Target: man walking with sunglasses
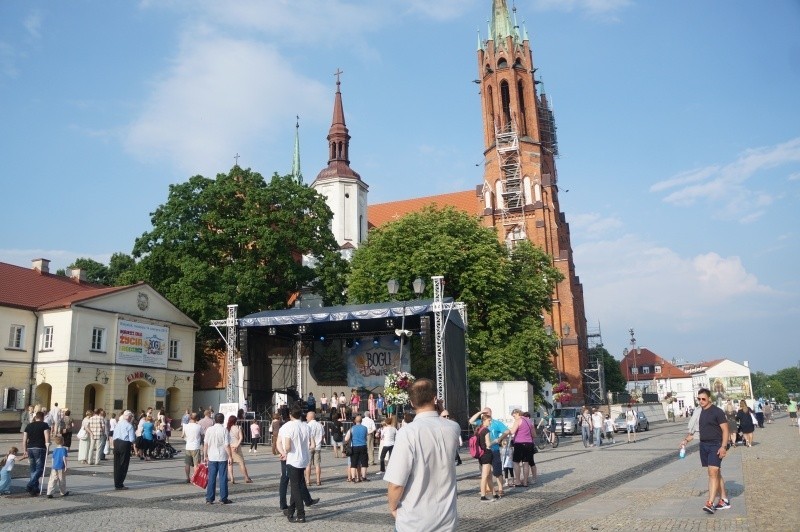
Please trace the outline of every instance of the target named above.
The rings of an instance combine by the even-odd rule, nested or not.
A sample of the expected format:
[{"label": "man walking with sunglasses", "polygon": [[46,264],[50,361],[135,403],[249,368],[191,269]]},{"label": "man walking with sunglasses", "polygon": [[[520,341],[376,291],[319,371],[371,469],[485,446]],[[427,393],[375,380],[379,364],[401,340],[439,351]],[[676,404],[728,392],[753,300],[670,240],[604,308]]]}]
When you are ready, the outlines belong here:
[{"label": "man walking with sunglasses", "polygon": [[[711,392],[705,388],[701,388],[696,396],[701,408],[698,423],[700,438],[700,457],[702,466],[708,468],[708,499],[702,510],[710,514],[714,514],[716,510],[731,508],[724,486],[724,480],[721,474],[721,466],[722,460],[726,455],[726,448],[725,444],[729,438],[728,425],[724,411],[711,403]],[[682,441],[682,445],[693,439],[695,431],[691,431]],[[719,493],[719,500],[715,505],[715,500]]]}]

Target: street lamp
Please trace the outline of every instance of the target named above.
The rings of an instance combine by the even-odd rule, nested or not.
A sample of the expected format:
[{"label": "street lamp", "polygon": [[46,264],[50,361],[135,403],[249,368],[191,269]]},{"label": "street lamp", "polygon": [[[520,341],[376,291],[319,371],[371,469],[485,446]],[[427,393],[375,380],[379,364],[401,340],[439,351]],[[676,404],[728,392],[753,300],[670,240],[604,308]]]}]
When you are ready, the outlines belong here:
[{"label": "street lamp", "polygon": [[634,372],[635,390],[639,391],[638,390],[638,375],[637,354],[640,354],[640,350],[636,346],[636,340],[634,336],[634,328],[629,329],[629,333],[631,337],[631,350],[633,354],[634,360]]},{"label": "street lamp", "polygon": [[[404,338],[413,336],[413,332],[405,329],[405,325],[406,307],[407,301],[403,299],[403,308],[400,329],[395,329],[395,333],[400,339],[400,357],[402,358],[404,342]],[[412,284],[415,295],[419,298],[424,291],[425,287],[424,279],[417,277]],[[387,287],[389,295],[393,297],[397,295],[399,288],[399,283],[394,279],[392,279],[387,282]]]}]

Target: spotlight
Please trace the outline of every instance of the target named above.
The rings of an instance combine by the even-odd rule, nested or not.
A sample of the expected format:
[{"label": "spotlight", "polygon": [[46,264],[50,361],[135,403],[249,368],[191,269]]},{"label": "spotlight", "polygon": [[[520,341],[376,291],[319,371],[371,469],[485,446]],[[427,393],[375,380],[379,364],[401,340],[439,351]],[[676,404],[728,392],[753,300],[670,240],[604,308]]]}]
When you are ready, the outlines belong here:
[{"label": "spotlight", "polygon": [[396,337],[393,341],[394,344],[396,345],[400,343],[400,340],[397,338]]},{"label": "spotlight", "polygon": [[276,335],[276,328],[274,327],[269,327],[268,331],[269,335],[273,336]]},{"label": "spotlight", "polygon": [[355,338],[354,340],[354,344],[355,346],[359,346],[361,343],[361,339],[359,338]]},{"label": "spotlight", "polygon": [[324,342],[326,339],[327,338],[323,335],[322,334],[319,338],[320,341]]},{"label": "spotlight", "polygon": [[390,318],[385,320],[386,326],[388,328],[393,328],[394,326],[394,319]]},{"label": "spotlight", "polygon": [[302,334],[306,332],[306,326],[304,325],[299,325],[298,330],[298,332]]},{"label": "spotlight", "polygon": [[357,321],[352,321],[351,324],[351,330],[355,331],[359,330],[360,326],[360,323]]},{"label": "spotlight", "polygon": [[352,348],[354,344],[354,343],[353,339],[347,339],[345,343],[346,347],[348,348]]},{"label": "spotlight", "polygon": [[376,346],[380,344],[380,338],[377,336],[375,336],[373,340],[373,345],[375,345]]}]

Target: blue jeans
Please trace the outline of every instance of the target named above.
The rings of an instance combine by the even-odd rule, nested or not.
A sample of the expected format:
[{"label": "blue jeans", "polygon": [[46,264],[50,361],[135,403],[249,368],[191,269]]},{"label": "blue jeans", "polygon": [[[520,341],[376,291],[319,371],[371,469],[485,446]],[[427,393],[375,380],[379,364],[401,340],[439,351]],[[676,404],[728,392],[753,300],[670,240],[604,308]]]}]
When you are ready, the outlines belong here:
[{"label": "blue jeans", "polygon": [[590,427],[586,425],[582,425],[581,427],[582,431],[582,439],[584,446],[587,446],[591,444],[591,431]]},{"label": "blue jeans", "polygon": [[11,480],[11,472],[4,469],[0,471],[0,494],[10,490]]},{"label": "blue jeans", "polygon": [[215,494],[217,481],[219,481],[220,500],[226,500],[228,497],[227,474],[227,461],[208,461],[208,482],[206,490],[206,501],[211,502],[215,501]]},{"label": "blue jeans", "polygon": [[594,435],[594,437],[595,445],[599,447],[601,444],[601,428],[596,427],[593,429]]},{"label": "blue jeans", "polygon": [[39,489],[39,481],[43,474],[46,456],[47,454],[46,449],[38,448],[29,448],[27,449],[30,471],[30,479],[26,487],[27,492],[32,492]]}]

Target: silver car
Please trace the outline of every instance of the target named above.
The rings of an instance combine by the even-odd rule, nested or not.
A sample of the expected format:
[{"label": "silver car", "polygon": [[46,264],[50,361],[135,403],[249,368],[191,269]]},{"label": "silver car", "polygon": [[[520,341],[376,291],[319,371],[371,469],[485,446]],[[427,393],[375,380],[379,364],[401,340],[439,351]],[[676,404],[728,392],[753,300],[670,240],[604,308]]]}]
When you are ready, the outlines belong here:
[{"label": "silver car", "polygon": [[[638,412],[637,417],[636,432],[649,431],[649,422],[646,416],[643,412]],[[615,432],[627,432],[627,423],[625,414],[623,411],[614,421]]]},{"label": "silver car", "polygon": [[580,412],[578,407],[566,407],[555,409],[553,413],[555,422],[555,431],[559,434],[577,434],[579,431],[578,420]]}]

